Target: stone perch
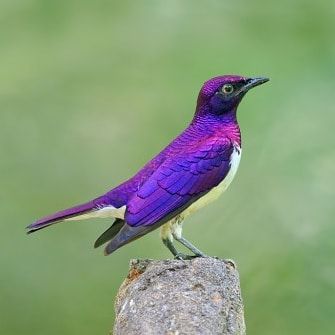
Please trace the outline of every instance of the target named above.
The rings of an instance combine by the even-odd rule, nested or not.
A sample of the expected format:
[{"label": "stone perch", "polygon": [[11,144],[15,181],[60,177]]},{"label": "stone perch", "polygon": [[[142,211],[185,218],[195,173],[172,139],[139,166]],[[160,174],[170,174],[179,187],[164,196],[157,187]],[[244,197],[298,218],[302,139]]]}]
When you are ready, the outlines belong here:
[{"label": "stone perch", "polygon": [[115,308],[116,316],[114,330],[111,334],[118,335],[208,335],[222,334],[237,335],[245,334],[244,312],[240,289],[239,276],[234,263],[214,258],[197,258],[190,260],[164,260],[160,261],[146,260],[131,260],[129,274],[121,286],[116,298]]}]

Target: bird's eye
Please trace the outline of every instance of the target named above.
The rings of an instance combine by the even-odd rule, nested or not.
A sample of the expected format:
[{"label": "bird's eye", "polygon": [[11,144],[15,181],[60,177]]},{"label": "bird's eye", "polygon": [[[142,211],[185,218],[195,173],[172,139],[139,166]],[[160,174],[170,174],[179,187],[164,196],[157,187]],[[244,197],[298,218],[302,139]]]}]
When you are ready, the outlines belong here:
[{"label": "bird's eye", "polygon": [[223,85],[223,86],[221,90],[224,94],[231,94],[234,90],[234,88],[232,84],[227,84]]}]

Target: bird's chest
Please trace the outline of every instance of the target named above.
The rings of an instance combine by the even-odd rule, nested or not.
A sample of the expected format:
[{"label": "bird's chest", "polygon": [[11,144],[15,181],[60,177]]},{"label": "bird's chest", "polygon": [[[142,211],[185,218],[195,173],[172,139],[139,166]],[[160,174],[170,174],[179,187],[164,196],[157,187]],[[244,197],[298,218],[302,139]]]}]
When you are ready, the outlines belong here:
[{"label": "bird's chest", "polygon": [[240,162],[241,154],[241,147],[235,147],[230,159],[230,167],[229,171],[226,176],[222,181],[222,182],[207,193],[196,201],[180,214],[181,217],[184,218],[194,212],[214,201],[227,189],[234,178],[236,174]]}]

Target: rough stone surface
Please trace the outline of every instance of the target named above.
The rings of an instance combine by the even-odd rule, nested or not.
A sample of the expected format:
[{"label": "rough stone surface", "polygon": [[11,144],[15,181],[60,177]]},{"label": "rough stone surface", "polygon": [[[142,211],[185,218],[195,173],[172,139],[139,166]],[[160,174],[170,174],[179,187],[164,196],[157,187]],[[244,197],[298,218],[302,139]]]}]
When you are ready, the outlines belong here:
[{"label": "rough stone surface", "polygon": [[128,276],[120,287],[115,303],[116,317],[113,334],[118,335],[152,334],[157,335],[186,335],[245,334],[244,312],[240,289],[238,273],[233,262],[221,260],[214,258],[196,258],[192,260],[164,260],[160,261],[144,260],[131,260],[130,269]]}]

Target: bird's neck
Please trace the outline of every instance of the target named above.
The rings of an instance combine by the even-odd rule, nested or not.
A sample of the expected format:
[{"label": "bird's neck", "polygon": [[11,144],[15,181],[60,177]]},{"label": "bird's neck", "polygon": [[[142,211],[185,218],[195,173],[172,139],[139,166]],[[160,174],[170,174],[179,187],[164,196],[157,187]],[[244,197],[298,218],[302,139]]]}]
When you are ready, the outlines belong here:
[{"label": "bird's neck", "polygon": [[240,129],[237,121],[236,114],[236,110],[232,110],[231,112],[220,115],[215,115],[208,113],[196,113],[190,125],[190,127],[197,131],[200,134],[204,136],[205,134],[221,137],[227,137],[233,142],[241,146],[241,138]]}]

